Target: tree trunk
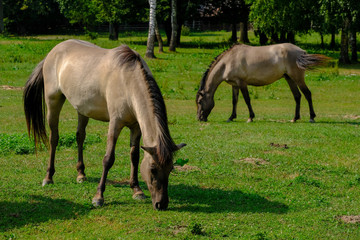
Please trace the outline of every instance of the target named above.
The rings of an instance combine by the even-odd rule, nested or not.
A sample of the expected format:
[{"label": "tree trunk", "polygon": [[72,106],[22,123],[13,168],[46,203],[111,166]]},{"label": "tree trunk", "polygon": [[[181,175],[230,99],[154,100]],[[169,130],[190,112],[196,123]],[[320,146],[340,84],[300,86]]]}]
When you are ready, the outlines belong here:
[{"label": "tree trunk", "polygon": [[169,46],[172,32],[171,29],[171,20],[169,18],[164,22],[164,26],[167,39],[166,42],[167,46]]},{"label": "tree trunk", "polygon": [[159,53],[163,53],[163,41],[161,35],[159,31],[157,20],[155,22],[155,31],[156,37],[158,41],[159,47]]},{"label": "tree trunk", "polygon": [[295,44],[295,35],[293,31],[289,31],[287,34],[287,42],[294,44]]},{"label": "tree trunk", "polygon": [[347,64],[351,63],[349,57],[348,49],[349,47],[349,39],[348,35],[350,22],[350,19],[346,17],[344,20],[343,25],[341,31],[341,42],[340,57],[339,62],[342,63]]},{"label": "tree trunk", "polygon": [[117,23],[109,23],[109,40],[118,40],[119,26],[119,24]]},{"label": "tree trunk", "polygon": [[260,45],[265,45],[267,43],[268,39],[265,33],[264,33],[260,31],[259,33],[259,37]]},{"label": "tree trunk", "polygon": [[176,46],[179,47],[180,45],[181,35],[183,23],[178,21],[177,36],[176,42]]},{"label": "tree trunk", "polygon": [[169,51],[173,51],[174,52],[176,51],[177,33],[178,29],[177,18],[177,0],[172,0],[171,3],[171,19],[172,31],[169,48]]},{"label": "tree trunk", "polygon": [[156,22],[156,0],[149,0],[150,7],[149,22],[149,30],[147,43],[147,47],[145,56],[149,58],[155,58],[154,51],[155,34]]},{"label": "tree trunk", "polygon": [[350,34],[350,38],[351,54],[352,52],[351,57],[351,61],[353,62],[357,62],[358,59],[357,54],[357,45],[356,40],[357,42],[356,34],[356,30],[354,29],[352,29]]},{"label": "tree trunk", "polygon": [[279,41],[280,43],[279,38],[277,33],[272,33],[271,36],[271,42],[274,43],[279,43]]},{"label": "tree trunk", "polygon": [[335,44],[336,46],[335,39],[335,33],[334,30],[331,34],[331,35],[330,49],[335,49]]},{"label": "tree trunk", "polygon": [[280,43],[285,43],[287,39],[286,36],[286,32],[285,31],[281,31],[280,36],[280,41],[279,39]]},{"label": "tree trunk", "polygon": [[236,41],[237,43],[237,29],[236,25],[237,25],[236,23],[232,23],[232,31],[231,42],[235,43]]},{"label": "tree trunk", "polygon": [[0,33],[3,33],[4,32],[4,28],[3,15],[3,2],[4,1],[0,0]]},{"label": "tree trunk", "polygon": [[324,37],[322,32],[320,32],[321,42],[321,48],[324,49]]},{"label": "tree trunk", "polygon": [[248,43],[250,42],[248,36],[248,22],[240,22],[240,42],[244,43]]}]

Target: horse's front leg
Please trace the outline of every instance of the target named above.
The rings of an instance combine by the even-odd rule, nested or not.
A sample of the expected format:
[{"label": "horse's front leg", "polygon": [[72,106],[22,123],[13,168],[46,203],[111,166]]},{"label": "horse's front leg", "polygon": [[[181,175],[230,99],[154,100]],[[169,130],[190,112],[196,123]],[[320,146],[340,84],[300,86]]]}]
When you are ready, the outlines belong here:
[{"label": "horse's front leg", "polygon": [[110,120],[109,128],[108,132],[107,141],[107,146],[106,153],[103,160],[103,172],[99,184],[97,188],[97,192],[92,201],[93,205],[96,207],[102,206],[104,202],[104,198],[103,194],[105,190],[105,185],[108,173],[110,169],[113,165],[115,160],[115,148],[117,139],[123,127],[115,121]]},{"label": "horse's front leg", "polygon": [[79,113],[78,114],[78,126],[76,134],[76,138],[78,147],[78,155],[77,172],[78,170],[77,182],[81,183],[86,180],[86,176],[84,170],[85,170],[85,166],[83,160],[83,144],[86,136],[86,132],[85,130],[89,120],[89,118],[84,116]]},{"label": "horse's front leg", "polygon": [[232,100],[233,108],[232,113],[228,120],[226,121],[229,122],[230,122],[237,117],[237,112],[236,114],[237,108],[238,98],[239,92],[239,88],[234,86],[232,88]]},{"label": "horse's front leg", "polygon": [[253,121],[253,119],[255,116],[251,105],[250,98],[247,85],[246,83],[242,81],[240,85],[240,89],[244,98],[245,102],[247,105],[249,112],[249,119],[247,121],[248,123]]},{"label": "horse's front leg", "polygon": [[137,124],[136,126],[131,128],[130,142],[131,152],[130,150],[131,162],[130,187],[133,189],[133,199],[141,200],[146,198],[145,194],[144,194],[139,185],[138,178],[138,172],[140,148],[139,149],[140,144],[141,132],[139,125]]}]

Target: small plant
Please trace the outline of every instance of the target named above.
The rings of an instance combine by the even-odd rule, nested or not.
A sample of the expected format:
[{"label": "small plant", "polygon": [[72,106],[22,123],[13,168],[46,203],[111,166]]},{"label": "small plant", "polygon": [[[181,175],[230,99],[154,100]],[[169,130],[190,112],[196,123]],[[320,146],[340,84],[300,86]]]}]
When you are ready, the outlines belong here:
[{"label": "small plant", "polygon": [[190,28],[186,26],[182,26],[181,35],[184,36],[190,36],[191,30],[190,32]]},{"label": "small plant", "polygon": [[93,40],[97,39],[98,38],[98,34],[97,32],[93,32],[89,31],[85,26],[84,28],[85,32],[85,36],[90,39]]},{"label": "small plant", "polygon": [[194,235],[205,235],[204,230],[203,232],[202,225],[199,223],[195,223],[193,224],[192,224],[189,226],[190,230],[190,232]]},{"label": "small plant", "polygon": [[180,158],[178,159],[177,159],[175,163],[174,164],[174,165],[183,166],[189,162],[189,159],[184,159]]}]

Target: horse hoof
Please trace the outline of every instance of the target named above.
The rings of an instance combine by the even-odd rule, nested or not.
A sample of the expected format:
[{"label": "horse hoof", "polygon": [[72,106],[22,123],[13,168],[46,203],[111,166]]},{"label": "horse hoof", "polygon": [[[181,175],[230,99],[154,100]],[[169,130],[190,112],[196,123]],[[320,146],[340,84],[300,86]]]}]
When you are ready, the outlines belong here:
[{"label": "horse hoof", "polygon": [[104,199],[103,198],[99,198],[98,200],[98,198],[94,198],[92,201],[93,206],[95,207],[99,207],[103,206],[104,202]]},{"label": "horse hoof", "polygon": [[84,176],[78,176],[77,179],[78,184],[79,183],[84,183],[82,182],[86,181],[86,177]]},{"label": "horse hoof", "polygon": [[289,122],[296,123],[296,119],[293,119]]},{"label": "horse hoof", "polygon": [[133,194],[132,198],[135,200],[142,200],[146,199],[146,195],[142,192],[138,192],[134,194]]},{"label": "horse hoof", "polygon": [[42,183],[43,188],[45,185],[54,184],[53,180],[48,179],[44,179]]},{"label": "horse hoof", "polygon": [[232,122],[233,120],[229,118],[226,122]]},{"label": "horse hoof", "polygon": [[249,118],[247,121],[247,123],[253,122],[253,119]]},{"label": "horse hoof", "polygon": [[314,119],[310,119],[309,122],[311,123],[315,123],[315,120]]}]

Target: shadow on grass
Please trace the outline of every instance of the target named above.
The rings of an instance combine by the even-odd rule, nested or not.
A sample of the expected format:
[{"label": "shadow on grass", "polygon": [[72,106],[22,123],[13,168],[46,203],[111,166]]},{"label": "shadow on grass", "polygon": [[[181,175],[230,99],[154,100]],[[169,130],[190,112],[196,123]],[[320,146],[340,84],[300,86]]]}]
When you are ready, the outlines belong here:
[{"label": "shadow on grass", "polygon": [[[282,214],[288,212],[288,206],[279,202],[269,200],[256,194],[245,193],[239,190],[225,190],[214,188],[203,188],[180,184],[176,185],[169,185],[168,191],[170,200],[169,205],[169,211],[190,212],[203,212],[208,213],[235,212],[268,213]],[[108,180],[106,185],[112,185],[119,188],[128,188],[130,189],[128,180]],[[143,190],[147,189],[146,184],[140,180],[140,186]],[[146,203],[151,203],[151,198],[147,195],[149,201]],[[119,203],[117,202],[112,202],[111,205]]]},{"label": "shadow on grass", "polygon": [[25,225],[32,224],[37,224],[49,221],[50,220],[60,220],[76,218],[78,216],[87,214],[92,208],[90,204],[88,206],[80,205],[65,199],[55,199],[47,197],[36,195],[30,195],[28,201],[16,202],[0,201],[0,217],[0,232],[6,231],[15,228],[19,228]]},{"label": "shadow on grass", "polygon": [[[181,185],[169,185],[169,194],[170,200],[169,209],[170,211],[189,212],[203,212],[207,213],[232,212],[270,213],[282,214],[288,212],[288,206],[279,202],[269,200],[256,194],[245,193],[239,190],[226,190],[195,187],[196,186],[188,186],[180,184]],[[181,206],[177,207],[175,206],[180,204]]]},{"label": "shadow on grass", "polygon": [[350,121],[324,121],[320,120],[315,123],[323,124],[338,125],[360,125],[360,122]]}]

